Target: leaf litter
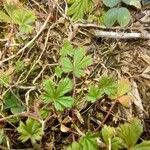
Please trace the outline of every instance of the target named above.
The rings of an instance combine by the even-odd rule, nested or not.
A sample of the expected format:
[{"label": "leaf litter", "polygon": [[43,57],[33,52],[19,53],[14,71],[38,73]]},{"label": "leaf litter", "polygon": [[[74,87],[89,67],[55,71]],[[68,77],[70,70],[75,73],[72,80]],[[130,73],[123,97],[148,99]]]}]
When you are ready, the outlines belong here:
[{"label": "leaf litter", "polygon": [[[101,142],[99,138],[87,131],[94,131],[101,123],[104,118],[107,114],[111,106],[114,101],[109,99],[109,94],[112,93],[111,87],[116,87],[113,83],[103,87],[103,93],[97,92],[95,87],[94,93],[88,95],[90,101],[95,103],[88,103],[85,97],[90,85],[96,85],[102,76],[110,76],[119,81],[122,79],[128,79],[132,90],[128,87],[124,86],[125,90],[120,88],[118,90],[117,95],[113,95],[114,99],[118,98],[119,103],[115,105],[105,123],[110,126],[116,126],[134,116],[141,119],[144,126],[144,130],[141,137],[146,140],[150,140],[150,129],[149,125],[150,107],[150,95],[149,60],[150,56],[148,40],[123,40],[96,38],[89,32],[96,29],[92,27],[79,27],[74,31],[72,21],[65,19],[62,13],[63,4],[59,1],[57,5],[50,1],[46,2],[36,1],[38,5],[33,2],[25,3],[39,15],[36,23],[43,24],[47,15],[43,10],[50,10],[52,14],[47,25],[36,41],[19,55],[5,63],[1,64],[0,88],[2,102],[0,102],[1,108],[0,117],[1,127],[3,129],[0,133],[2,135],[0,141],[4,141],[4,147],[17,148],[30,148],[37,138],[41,140],[38,149],[62,149],[69,145],[75,148],[79,146],[76,142],[70,145],[73,141],[81,140],[83,145],[91,145],[87,148],[97,148],[97,141]],[[6,37],[9,44],[8,49],[4,41],[0,43],[1,50],[0,54],[2,60],[16,54],[18,50],[32,39],[39,30],[39,27],[33,32],[29,34],[23,34],[18,30],[16,25],[5,24],[1,23],[1,39]],[[43,136],[42,139],[38,136],[25,144],[18,140],[19,136],[16,132],[16,128],[19,122],[17,117],[21,120],[20,128],[28,128],[27,121],[33,122],[37,127],[39,134]],[[70,94],[74,88],[72,84],[68,81],[67,88],[60,84],[62,77],[66,80],[72,74],[65,74],[61,71],[68,72],[78,71],[75,73],[76,81],[76,97],[73,104]],[[48,88],[45,87],[47,93],[51,89],[60,96],[57,97],[55,94],[51,96],[46,94],[44,99],[49,102],[45,105],[41,96],[43,92],[43,83],[46,79],[55,83],[52,85],[48,85]],[[65,56],[65,62],[69,61],[69,70],[67,70],[65,65],[62,71],[61,68],[56,68],[60,62],[60,55]],[[72,46],[66,44],[66,51],[60,52],[63,45],[64,39],[71,39]],[[47,118],[44,121],[44,135],[40,127],[39,123],[36,119],[41,121],[43,116]],[[7,90],[13,96],[13,91],[17,92],[16,97],[12,96],[6,101],[4,97]],[[47,30],[53,23],[57,24],[51,29],[47,42],[46,40]],[[76,54],[81,50],[77,47],[84,47],[83,53],[86,53],[86,56],[80,58],[81,54]],[[78,60],[79,68],[72,67],[72,59]],[[46,48],[40,60],[38,59],[44,47],[46,42]],[[109,130],[109,134],[115,131],[112,127],[108,127],[104,130]],[[13,98],[15,105],[6,103]],[[61,104],[62,99],[70,103],[66,105]],[[84,14],[74,14],[74,19],[83,15]],[[30,138],[24,131],[23,135],[29,140]],[[103,141],[110,143],[105,138],[103,134]],[[15,111],[19,111],[19,114],[16,118]],[[56,11],[52,11],[50,7],[55,7]],[[93,58],[93,63],[89,58],[87,62],[87,57]],[[10,68],[13,68],[13,72],[9,73]],[[10,37],[7,37],[11,30],[12,32]],[[66,109],[66,106],[73,107],[70,109]],[[19,46],[12,45],[19,42]],[[71,49],[76,49],[76,52],[72,52]],[[69,16],[73,13],[70,9]],[[7,84],[1,82],[3,79]],[[28,94],[28,101],[25,100]],[[28,117],[35,120],[28,120]],[[30,30],[30,26],[28,26],[27,30]],[[33,64],[38,61],[33,68]],[[4,79],[2,74],[6,74]],[[37,129],[32,129],[33,133]],[[54,77],[56,73],[58,78]],[[57,22],[60,18],[62,21]],[[57,98],[57,102],[53,100]],[[13,108],[17,108],[14,112]],[[41,111],[46,108],[46,111]],[[25,114],[20,113],[25,111]],[[68,58],[66,61],[66,54]],[[84,71],[87,66],[89,67]],[[31,70],[30,74],[27,73]],[[22,137],[19,138],[23,141]],[[84,133],[85,135],[81,138]],[[33,85],[33,80],[35,81]]]}]

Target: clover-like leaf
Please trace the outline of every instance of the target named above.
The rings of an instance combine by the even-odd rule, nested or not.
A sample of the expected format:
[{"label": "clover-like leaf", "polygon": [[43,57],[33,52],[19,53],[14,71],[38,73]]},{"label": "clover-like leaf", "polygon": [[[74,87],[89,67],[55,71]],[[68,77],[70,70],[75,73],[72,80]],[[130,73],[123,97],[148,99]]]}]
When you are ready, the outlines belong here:
[{"label": "clover-like leaf", "polygon": [[124,7],[122,7],[118,9],[118,11],[117,20],[120,26],[123,27],[127,26],[129,23],[131,19],[131,15],[128,9]]},{"label": "clover-like leaf", "polygon": [[87,96],[86,95],[87,101],[93,102],[92,103],[98,100],[102,97],[104,93],[100,90],[99,89],[98,87],[91,85],[89,88]]},{"label": "clover-like leaf", "polygon": [[103,0],[103,3],[108,7],[113,7],[117,5],[120,1],[121,0]]},{"label": "clover-like leaf", "polygon": [[112,8],[108,10],[103,16],[103,21],[106,27],[111,27],[116,23],[118,15],[118,8]]},{"label": "clover-like leaf", "polygon": [[130,148],[130,149],[135,146],[135,145],[140,137],[143,131],[143,129],[142,125],[138,119],[133,119],[128,123],[126,123],[120,126],[119,131],[119,136],[123,141],[124,145],[125,143],[126,148]]},{"label": "clover-like leaf", "polygon": [[56,85],[53,81],[49,80],[46,80],[44,83],[44,92],[42,98],[46,103],[53,103],[56,109],[57,110],[62,111],[66,108],[70,108],[73,104],[73,98],[70,96],[65,96],[65,94],[71,91],[73,87],[73,84],[71,80],[67,78],[66,78],[62,80],[57,84],[59,85]]},{"label": "clover-like leaf", "polygon": [[21,140],[22,142],[26,142],[27,140],[31,140],[31,141],[33,144],[42,139],[42,137],[44,133],[44,131],[43,131],[41,123],[40,123],[37,121],[29,118],[26,120],[26,124],[25,124],[22,122],[20,122],[20,124],[18,128],[17,127],[17,131],[20,133],[19,140]]},{"label": "clover-like leaf", "polygon": [[141,0],[122,0],[122,2],[126,3],[128,5],[135,6],[135,7],[140,9],[141,7]]}]

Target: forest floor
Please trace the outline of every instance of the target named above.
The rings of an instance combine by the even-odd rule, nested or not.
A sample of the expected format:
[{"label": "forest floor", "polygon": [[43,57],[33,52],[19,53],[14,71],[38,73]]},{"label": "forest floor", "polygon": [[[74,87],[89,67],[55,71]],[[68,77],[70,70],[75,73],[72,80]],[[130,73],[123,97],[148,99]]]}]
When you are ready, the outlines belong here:
[{"label": "forest floor", "polygon": [[[7,84],[3,85],[0,80],[0,104],[1,108],[0,113],[0,127],[4,132],[0,131],[0,149],[33,149],[33,144],[29,141],[23,143],[18,139],[19,135],[17,131],[20,121],[25,122],[27,118],[32,118],[36,120],[41,120],[40,111],[44,109],[47,116],[44,119],[44,134],[41,140],[38,144],[37,149],[50,150],[57,150],[62,149],[66,146],[70,145],[74,140],[78,140],[82,133],[89,131],[100,131],[102,126],[101,123],[115,127],[127,121],[131,118],[135,117],[140,119],[142,123],[144,132],[140,137],[145,140],[150,140],[150,39],[141,38],[124,38],[124,39],[104,37],[99,37],[95,34],[99,31],[106,31],[118,33],[149,33],[150,29],[150,11],[149,7],[142,6],[141,9],[130,8],[132,12],[133,20],[127,28],[122,28],[118,26],[107,28],[103,28],[95,22],[81,21],[73,22],[70,17],[66,16],[64,9],[65,7],[64,1],[38,0],[25,1],[24,5],[33,10],[37,17],[33,31],[28,34],[23,34],[19,32],[17,25],[9,23],[0,22],[0,73],[6,77]],[[63,46],[64,40],[68,40],[75,47],[84,47],[88,55],[92,57],[93,62],[85,71],[85,75],[75,79],[73,90],[69,94],[73,95],[75,103],[72,107],[61,112],[56,110],[51,104],[44,104],[41,97],[43,90],[43,83],[47,78],[57,82],[62,78],[67,77],[72,79],[72,75],[67,73],[63,73],[61,78],[57,78],[55,67],[59,65],[60,54],[60,50]],[[85,96],[91,84],[95,84],[103,76],[110,76],[118,80],[123,79],[128,79],[132,88],[132,90],[127,94],[132,95],[132,103],[126,107],[117,102],[114,107],[110,109],[115,102],[105,96],[93,103],[87,102]],[[19,110],[22,104],[25,108],[21,111]],[[9,98],[5,98],[7,92],[10,94]],[[13,107],[17,108],[17,113],[12,110]],[[10,104],[14,101],[19,104]],[[6,105],[5,99],[9,100]],[[3,2],[0,7],[3,8]],[[18,102],[14,97],[17,97]]]}]

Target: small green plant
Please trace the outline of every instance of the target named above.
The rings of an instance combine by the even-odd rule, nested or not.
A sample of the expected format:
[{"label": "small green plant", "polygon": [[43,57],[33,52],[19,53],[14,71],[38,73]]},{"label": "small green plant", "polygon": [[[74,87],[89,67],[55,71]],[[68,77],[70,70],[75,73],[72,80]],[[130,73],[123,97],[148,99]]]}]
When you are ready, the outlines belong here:
[{"label": "small green plant", "polygon": [[73,48],[73,47],[70,43],[66,41],[63,46],[61,50],[60,51],[61,56],[60,60],[60,64],[62,67],[63,72],[68,73],[72,72],[74,76],[78,77],[85,76],[84,71],[88,66],[92,64],[92,59],[90,55],[86,56],[86,52],[84,48]]},{"label": "small green plant", "polygon": [[19,30],[22,32],[28,33],[32,31],[33,29],[32,25],[35,21],[36,17],[34,13],[30,10],[22,6],[11,5],[6,4],[5,3],[4,8],[6,12],[5,12],[1,10],[0,13],[0,20],[1,22],[12,23],[18,25],[19,25]]},{"label": "small green plant", "polygon": [[89,132],[87,133],[83,136],[82,136],[78,142],[74,142],[65,150],[98,150],[98,146],[97,142],[98,136],[95,134]]},{"label": "small green plant", "polygon": [[66,96],[64,95],[71,91],[73,87],[73,83],[72,82],[69,78],[64,78],[66,79],[62,79],[58,84],[54,83],[51,79],[50,81],[49,79],[44,81],[44,92],[42,98],[43,99],[45,103],[53,103],[55,108],[56,108],[56,110],[62,111],[66,108],[71,108],[73,104],[73,98],[70,96]]},{"label": "small green plant", "polygon": [[17,127],[17,131],[20,133],[19,140],[21,140],[22,142],[26,142],[27,140],[31,140],[32,144],[34,144],[38,141],[42,139],[42,136],[44,133],[41,123],[40,123],[37,121],[33,119],[28,118],[26,121],[26,124],[25,124],[22,122],[20,122],[20,124],[18,128]]},{"label": "small green plant", "polygon": [[107,150],[109,150],[111,146],[111,149],[112,150],[118,150],[123,148],[122,139],[118,137],[117,138],[117,133],[115,128],[110,126],[104,125],[104,126],[101,131],[101,137],[103,142],[105,146],[103,147],[106,147]]},{"label": "small green plant", "polygon": [[5,86],[5,87],[9,84],[10,80],[10,77],[8,72],[6,71],[2,71],[1,69],[0,74],[0,84],[1,86]]},{"label": "small green plant", "polygon": [[92,12],[93,8],[94,5],[93,0],[68,0],[68,4],[69,4],[71,5],[68,10],[68,12],[67,12],[69,16],[72,16],[72,19],[75,21],[81,19],[83,19],[84,15],[88,13]]},{"label": "small green plant", "polygon": [[[143,131],[143,129],[142,125],[138,119],[134,118],[133,119],[128,122],[130,123],[125,123],[116,128],[110,126],[104,125],[99,136],[96,132],[96,134],[92,134],[91,132],[87,133],[84,137],[83,135],[78,142],[74,142],[66,149],[69,150],[78,150],[76,149],[83,150],[97,150],[102,148],[108,150],[124,150],[122,149],[131,150],[149,150],[150,148],[150,141],[142,141],[141,143],[137,144],[138,141]],[[100,143],[99,145],[97,141],[101,142]]]},{"label": "small green plant", "polygon": [[18,73],[24,70],[25,68],[25,63],[23,61],[19,60],[18,59],[15,63],[15,68],[17,73]]},{"label": "small green plant", "polygon": [[117,84],[115,80],[111,77],[103,76],[99,81],[98,86],[91,85],[89,88],[87,96],[87,100],[93,102],[94,102],[98,100],[103,96],[105,95],[103,94],[109,95],[107,96],[114,95],[117,91]]},{"label": "small green plant", "polygon": [[105,95],[106,95],[112,100],[116,100],[122,104],[123,106],[128,107],[129,107],[129,104],[131,100],[131,97],[127,95],[126,95],[131,89],[131,87],[129,81],[124,79],[117,81],[113,79],[115,78],[104,76],[99,80],[99,81],[98,85],[92,85],[89,87],[88,94],[86,96],[87,101],[89,101],[93,103],[94,102],[98,100],[104,96]]},{"label": "small green plant", "polygon": [[143,132],[143,128],[141,122],[137,119],[133,119],[128,123],[126,123],[120,126],[118,130],[118,135],[122,140],[125,148],[127,148],[127,150],[149,150],[150,148],[150,141],[142,141],[141,143],[137,144],[138,141],[140,137]]},{"label": "small green plant", "polygon": [[102,16],[104,23],[106,26],[107,27],[111,27],[117,22],[122,27],[124,27],[128,25],[131,19],[131,15],[129,11],[126,7],[117,7],[120,6],[121,2],[125,3],[125,4],[133,6],[137,8],[141,8],[141,0],[103,0],[103,2],[107,7],[111,7],[110,8],[104,15],[105,16]]},{"label": "small green plant", "polygon": [[11,92],[7,92],[4,96],[4,110],[6,110],[10,109],[11,113],[14,114],[20,113],[24,111],[25,110],[25,106],[24,105],[23,106],[19,97],[19,94],[15,92],[12,94]]}]

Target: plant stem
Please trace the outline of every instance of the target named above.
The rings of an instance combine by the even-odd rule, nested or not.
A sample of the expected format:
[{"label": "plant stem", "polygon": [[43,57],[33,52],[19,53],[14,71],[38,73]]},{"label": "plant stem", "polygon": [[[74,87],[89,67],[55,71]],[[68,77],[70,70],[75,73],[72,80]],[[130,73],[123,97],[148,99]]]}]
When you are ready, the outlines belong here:
[{"label": "plant stem", "polygon": [[76,78],[74,74],[73,75],[73,92],[72,97],[75,98],[76,92]]},{"label": "plant stem", "polygon": [[96,129],[95,131],[98,131],[103,125],[107,120],[111,113],[113,109],[117,102],[117,100],[115,100],[112,104],[109,110],[104,118],[101,123]]}]

